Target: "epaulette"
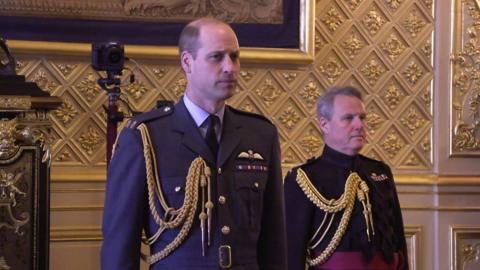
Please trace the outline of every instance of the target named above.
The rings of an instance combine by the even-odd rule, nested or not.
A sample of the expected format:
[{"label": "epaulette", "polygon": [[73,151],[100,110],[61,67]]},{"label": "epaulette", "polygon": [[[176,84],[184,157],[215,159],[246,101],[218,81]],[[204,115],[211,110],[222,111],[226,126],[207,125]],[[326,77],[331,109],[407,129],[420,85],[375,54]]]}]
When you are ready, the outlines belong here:
[{"label": "epaulette", "polygon": [[229,106],[229,107],[233,112],[247,116],[252,117],[254,117],[265,121],[273,125],[273,124],[270,119],[269,119],[262,115],[255,113],[245,111],[234,108]]},{"label": "epaulette", "polygon": [[173,113],[174,109],[173,103],[169,102],[167,103],[161,105],[163,106],[156,106],[156,109],[152,110],[151,111],[139,114],[130,119],[125,126],[125,128],[135,129],[136,128],[142,123],[148,122],[157,119],[162,118],[169,115]]}]

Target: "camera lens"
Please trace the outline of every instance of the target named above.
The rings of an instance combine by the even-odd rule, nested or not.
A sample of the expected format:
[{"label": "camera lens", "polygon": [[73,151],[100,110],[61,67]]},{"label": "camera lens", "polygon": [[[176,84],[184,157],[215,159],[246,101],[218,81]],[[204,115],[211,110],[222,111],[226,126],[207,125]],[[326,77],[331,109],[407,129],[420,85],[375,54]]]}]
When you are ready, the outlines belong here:
[{"label": "camera lens", "polygon": [[113,48],[110,52],[109,56],[108,54],[108,59],[110,63],[118,63],[123,57],[123,52],[121,51],[117,48]]}]

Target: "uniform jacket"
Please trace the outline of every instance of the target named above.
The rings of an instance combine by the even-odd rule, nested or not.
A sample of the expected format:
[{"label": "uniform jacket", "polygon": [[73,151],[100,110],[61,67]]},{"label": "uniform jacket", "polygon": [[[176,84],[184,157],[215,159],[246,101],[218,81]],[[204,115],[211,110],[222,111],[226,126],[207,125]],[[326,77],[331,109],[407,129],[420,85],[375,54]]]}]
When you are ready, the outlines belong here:
[{"label": "uniform jacket", "polygon": [[[141,115],[133,119],[121,132],[108,170],[105,205],[102,230],[104,238],[101,253],[102,269],[138,269],[140,253],[140,241],[143,229],[149,237],[158,227],[152,218],[148,207],[145,168],[145,162],[140,134],[136,127],[140,122],[147,123],[155,150],[162,189],[168,203],[171,207],[180,208],[184,199],[186,177],[191,161],[200,156],[217,172],[213,194],[214,209],[212,223],[212,243],[206,250],[206,257],[202,256],[201,236],[198,215],[198,209],[190,232],[182,244],[166,258],[152,265],[150,269],[219,269],[219,245],[227,245],[231,247],[232,255],[232,269],[273,269],[277,270],[286,269],[286,254],[284,210],[278,138],[276,128],[267,120],[261,116],[239,111],[227,106],[224,115],[223,128],[215,170],[215,159],[182,101],[169,110],[159,109]],[[151,246],[151,254],[160,250],[173,240],[180,229],[173,229],[163,233],[159,240]],[[239,154],[250,150],[263,156],[263,160],[256,159],[240,158]],[[218,203],[220,195],[226,199],[224,204]],[[228,228],[228,234],[223,234],[221,228]]]},{"label": "uniform jacket", "polygon": [[[393,254],[398,253],[404,263],[399,269],[408,269],[406,247],[402,217],[393,177],[390,169],[385,163],[368,158],[361,155],[353,156],[348,156],[334,150],[326,145],[322,154],[319,158],[310,160],[300,167],[304,171],[320,193],[328,199],[337,199],[343,194],[346,180],[351,172],[357,172],[370,188],[369,195],[372,206],[375,235],[372,242],[367,241],[366,226],[363,214],[363,208],[360,202],[356,200],[350,221],[345,233],[335,252],[360,252],[365,262],[369,262],[375,254],[381,253],[381,258],[387,262],[393,261]],[[288,258],[289,270],[305,270],[308,243],[323,219],[325,212],[313,204],[306,196],[296,181],[297,170],[295,167],[286,177],[284,186],[286,207],[287,227]],[[323,241],[314,251],[318,256],[326,247],[338,227],[343,211],[336,214],[332,226]],[[322,269],[321,265],[314,269]]]}]

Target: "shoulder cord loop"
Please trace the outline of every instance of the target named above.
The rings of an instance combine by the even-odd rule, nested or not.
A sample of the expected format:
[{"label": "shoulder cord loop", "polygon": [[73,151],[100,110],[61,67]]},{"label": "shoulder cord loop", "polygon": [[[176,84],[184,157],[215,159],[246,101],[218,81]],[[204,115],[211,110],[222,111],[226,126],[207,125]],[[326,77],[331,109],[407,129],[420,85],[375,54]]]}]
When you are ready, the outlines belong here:
[{"label": "shoulder cord loop", "polygon": [[375,234],[373,224],[373,220],[371,206],[368,193],[369,191],[368,185],[364,182],[356,172],[352,172],[348,177],[344,188],[344,192],[339,199],[326,199],[315,187],[304,171],[300,167],[297,171],[296,181],[309,200],[319,208],[325,212],[324,218],[317,230],[310,241],[312,243],[317,236],[326,221],[328,214],[332,214],[328,225],[324,232],[318,241],[309,247],[309,250],[312,250],[321,243],[326,234],[330,228],[335,214],[341,211],[344,211],[339,224],[338,228],[335,233],[330,242],[320,255],[315,258],[307,257],[307,263],[311,266],[315,266],[324,263],[333,253],[338,246],[348,226],[356,198],[362,203],[364,216],[366,224],[366,233],[370,242],[370,228],[374,236]]},{"label": "shoulder cord loop", "polygon": [[[199,195],[199,188],[202,187],[202,194],[206,181],[209,186],[211,172],[205,161],[200,156],[193,160],[189,168],[186,179],[185,196],[182,206],[178,209],[173,208],[168,205],[162,192],[155,154],[148,129],[145,124],[140,124],[137,128],[141,134],[146,167],[146,173],[148,193],[148,202],[151,213],[155,221],[159,226],[158,231],[145,242],[149,245],[154,243],[166,229],[171,229],[183,224],[177,236],[162,250],[146,258],[148,264],[153,264],[161,260],[167,256],[179,246],[185,239],[191,228],[195,214]],[[155,197],[159,201],[165,213],[162,220],[155,204]],[[205,212],[203,208],[201,215]]]}]

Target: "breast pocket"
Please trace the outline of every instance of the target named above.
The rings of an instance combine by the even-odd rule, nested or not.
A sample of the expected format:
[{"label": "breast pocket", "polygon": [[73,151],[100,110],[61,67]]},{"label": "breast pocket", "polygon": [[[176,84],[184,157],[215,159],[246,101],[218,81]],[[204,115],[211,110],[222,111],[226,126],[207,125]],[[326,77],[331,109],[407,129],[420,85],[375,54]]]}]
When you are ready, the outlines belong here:
[{"label": "breast pocket", "polygon": [[235,196],[236,200],[234,215],[237,223],[241,229],[257,231],[260,230],[261,220],[263,209],[263,200],[265,188],[267,180],[267,174],[264,172],[237,172],[234,179],[236,192]]},{"label": "breast pocket", "polygon": [[177,177],[165,177],[160,180],[161,184],[162,191],[163,197],[164,195],[165,202],[169,207],[177,209],[181,207],[183,204],[185,193],[185,176],[181,176]]}]

